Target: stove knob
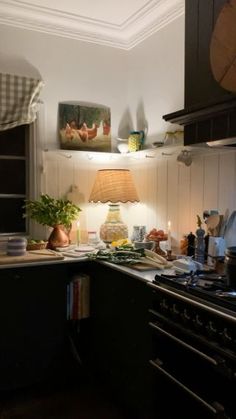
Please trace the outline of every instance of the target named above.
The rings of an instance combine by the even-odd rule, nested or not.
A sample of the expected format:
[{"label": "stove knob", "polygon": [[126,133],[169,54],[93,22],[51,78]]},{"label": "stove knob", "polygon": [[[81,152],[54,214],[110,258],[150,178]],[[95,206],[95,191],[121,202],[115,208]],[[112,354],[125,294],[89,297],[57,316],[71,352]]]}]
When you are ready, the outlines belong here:
[{"label": "stove knob", "polygon": [[163,298],[160,303],[160,307],[163,311],[167,311],[169,308],[169,306],[166,299],[164,298]]},{"label": "stove knob", "polygon": [[183,315],[182,316],[185,322],[187,322],[191,320],[191,316],[188,310],[185,308],[183,312]]},{"label": "stove knob", "polygon": [[171,314],[172,312],[173,317],[177,317],[180,313],[179,308],[178,310],[178,305],[175,303],[173,303],[172,307],[170,308]]},{"label": "stove knob", "polygon": [[179,315],[180,313],[179,308],[178,310],[178,305],[175,303],[174,302],[172,309],[174,315]]},{"label": "stove knob", "polygon": [[218,332],[216,327],[213,321],[209,321],[206,327],[208,331],[208,334],[212,337],[217,335],[217,331]]},{"label": "stove knob", "polygon": [[202,328],[204,324],[200,315],[198,314],[197,313],[194,319],[194,323],[197,328]]},{"label": "stove knob", "polygon": [[222,336],[223,340],[226,344],[231,343],[233,339],[231,335],[231,334],[227,328],[224,328],[223,333],[222,331]]}]

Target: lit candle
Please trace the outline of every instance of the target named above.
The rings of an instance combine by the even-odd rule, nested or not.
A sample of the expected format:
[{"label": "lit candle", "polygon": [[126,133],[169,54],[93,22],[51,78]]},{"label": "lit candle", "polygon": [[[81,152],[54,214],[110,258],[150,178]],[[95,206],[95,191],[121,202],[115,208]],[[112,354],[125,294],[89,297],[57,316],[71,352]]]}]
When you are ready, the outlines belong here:
[{"label": "lit candle", "polygon": [[171,221],[168,221],[168,235],[167,246],[167,250],[170,251],[171,249]]},{"label": "lit candle", "polygon": [[80,240],[80,223],[78,220],[77,224],[76,235],[77,246],[79,246]]}]

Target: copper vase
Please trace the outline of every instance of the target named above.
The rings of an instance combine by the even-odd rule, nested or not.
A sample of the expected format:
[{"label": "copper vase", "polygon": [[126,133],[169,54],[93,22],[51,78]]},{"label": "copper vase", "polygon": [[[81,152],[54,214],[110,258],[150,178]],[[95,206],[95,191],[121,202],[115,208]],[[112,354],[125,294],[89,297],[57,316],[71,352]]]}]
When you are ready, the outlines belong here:
[{"label": "copper vase", "polygon": [[64,229],[65,228],[61,225],[55,225],[49,237],[47,247],[54,250],[58,247],[67,247],[69,244],[69,236]]}]

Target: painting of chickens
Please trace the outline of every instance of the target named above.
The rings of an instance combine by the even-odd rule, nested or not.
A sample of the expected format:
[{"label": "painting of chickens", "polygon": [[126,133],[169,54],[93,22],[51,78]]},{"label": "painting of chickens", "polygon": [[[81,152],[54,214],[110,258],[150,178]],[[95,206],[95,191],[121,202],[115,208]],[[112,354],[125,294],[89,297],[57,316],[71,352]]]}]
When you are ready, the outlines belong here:
[{"label": "painting of chickens", "polygon": [[60,145],[62,149],[78,150],[85,151],[92,151],[111,152],[111,115],[110,108],[106,106],[98,104],[94,104],[83,102],[68,102],[66,103],[59,103],[58,108],[59,133]]}]

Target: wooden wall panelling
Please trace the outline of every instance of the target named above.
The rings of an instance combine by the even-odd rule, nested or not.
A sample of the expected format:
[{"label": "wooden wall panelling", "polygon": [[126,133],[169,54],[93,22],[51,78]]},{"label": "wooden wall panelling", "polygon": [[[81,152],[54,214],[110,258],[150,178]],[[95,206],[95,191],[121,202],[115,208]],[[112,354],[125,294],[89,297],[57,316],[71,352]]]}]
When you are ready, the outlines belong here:
[{"label": "wooden wall panelling", "polygon": [[45,177],[46,181],[45,180],[46,187],[44,193],[57,197],[59,196],[59,189],[60,191],[59,185],[58,160],[57,158],[53,158],[46,153],[45,158],[45,166],[46,168],[45,173],[46,173]]},{"label": "wooden wall panelling", "polygon": [[235,193],[232,192],[235,190],[236,178],[236,152],[229,151],[228,153],[221,154],[219,157],[219,201],[218,199],[219,205],[219,209],[223,214],[228,207],[230,213],[236,209],[236,198]]},{"label": "wooden wall panelling", "polygon": [[90,191],[90,186],[91,182],[90,177],[88,174],[88,169],[87,165],[82,165],[79,159],[75,159],[73,163],[73,183],[77,188],[78,202],[75,203],[82,209],[79,216],[80,230],[80,236],[81,242],[85,242],[87,240],[87,236],[86,232],[88,229],[88,215],[87,217],[89,202],[88,204],[88,199]]},{"label": "wooden wall panelling", "polygon": [[219,192],[218,188],[219,182],[219,154],[214,155],[208,155],[204,157],[204,190],[203,203],[204,209],[218,209],[219,203]]},{"label": "wooden wall panelling", "polygon": [[62,157],[61,156],[60,161],[58,158],[58,166],[59,186],[59,197],[64,198],[66,198],[68,193],[70,192],[74,177],[73,176],[73,162],[72,158]]},{"label": "wooden wall panelling", "polygon": [[167,180],[168,168],[167,159],[160,159],[157,163],[157,205],[156,209],[157,213],[157,227],[166,231],[168,219],[167,208],[168,201]]},{"label": "wooden wall panelling", "polygon": [[129,234],[131,236],[133,225],[146,225],[147,229],[156,228],[167,229],[167,223],[169,219],[172,224],[173,245],[178,245],[182,235],[191,231],[195,233],[197,227],[196,218],[197,213],[201,216],[204,209],[219,209],[223,214],[227,207],[231,212],[236,209],[236,194],[235,190],[236,178],[236,151],[231,150],[223,152],[220,150],[211,154],[193,152],[193,162],[190,167],[180,166],[176,161],[176,156],[158,156],[157,158],[149,159],[132,160],[127,158],[124,162],[119,160],[103,162],[81,158],[77,154],[69,159],[59,153],[45,153],[44,163],[45,171],[45,190],[41,191],[57,197],[67,193],[73,184],[77,185],[82,196],[80,204],[83,211],[80,217],[81,229],[99,231],[99,227],[105,220],[108,206],[103,204],[96,204],[88,203],[88,199],[97,170],[101,168],[116,167],[129,167],[133,174],[135,183],[141,200],[140,204],[121,204],[121,213],[123,221],[127,223],[129,228]]},{"label": "wooden wall panelling", "polygon": [[178,184],[179,180],[178,175],[179,166],[176,160],[167,160],[167,191],[168,195],[167,204],[167,220],[171,221],[172,246],[175,247],[179,245],[178,240],[178,229],[179,211],[178,204],[179,200],[178,193]]},{"label": "wooden wall panelling", "polygon": [[[101,208],[101,204],[94,204],[88,202],[89,197],[95,177],[97,169],[96,161],[95,163],[92,158],[92,160],[88,159],[82,160],[77,157],[74,166],[74,181],[79,189],[81,196],[81,204],[80,204],[82,211],[80,217],[81,241],[85,242],[87,238],[87,230],[96,230],[97,232],[98,226],[103,222],[105,218],[99,217],[100,212]],[[93,223],[97,217],[98,221],[96,224]]]},{"label": "wooden wall panelling", "polygon": [[147,219],[148,207],[150,200],[149,198],[151,186],[150,185],[150,171],[149,171],[145,161],[138,162],[131,162],[131,165],[130,169],[132,173],[134,181],[140,201],[139,203],[135,204],[126,204],[127,220],[128,225],[130,234],[132,233],[133,227],[135,225],[144,225],[148,228],[148,223],[150,226],[150,220]]},{"label": "wooden wall panelling", "polygon": [[146,204],[147,208],[146,223],[149,230],[153,227],[158,228],[158,214],[157,210],[158,206],[158,167],[156,163],[156,159],[154,162],[147,162],[147,186],[148,194]]},{"label": "wooden wall panelling", "polygon": [[190,206],[189,210],[190,212],[190,219],[189,232],[191,231],[195,234],[197,226],[197,213],[202,218],[203,209],[204,181],[205,177],[204,168],[204,158],[201,154],[200,155],[194,156],[192,165],[190,166],[191,170],[190,177],[190,198],[189,196]]},{"label": "wooden wall panelling", "polygon": [[177,237],[179,242],[181,238],[182,238],[183,234],[189,234],[190,222],[190,181],[191,165],[190,167],[179,165],[178,169],[179,173],[178,180],[178,233]]}]

